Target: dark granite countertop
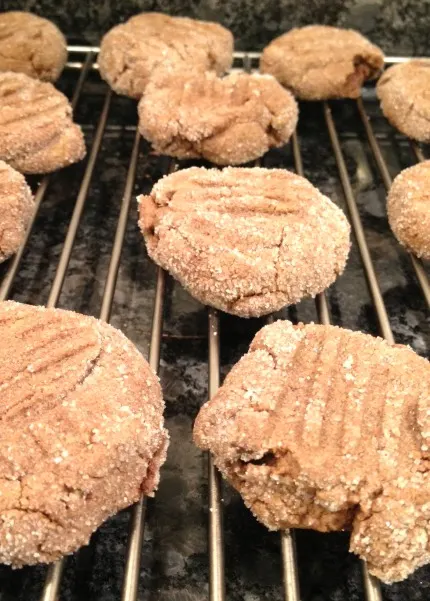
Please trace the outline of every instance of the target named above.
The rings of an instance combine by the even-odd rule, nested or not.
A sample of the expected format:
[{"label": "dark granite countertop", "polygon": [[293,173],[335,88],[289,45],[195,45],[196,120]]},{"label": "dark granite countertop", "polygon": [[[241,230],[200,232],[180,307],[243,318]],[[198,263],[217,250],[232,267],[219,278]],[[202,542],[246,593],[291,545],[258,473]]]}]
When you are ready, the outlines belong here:
[{"label": "dark granite countertop", "polygon": [[[208,594],[206,458],[192,444],[191,434],[194,417],[207,396],[207,311],[169,277],[165,300],[160,375],[166,401],[166,422],[171,434],[171,446],[156,498],[149,502],[139,593],[139,601],[204,601]],[[384,189],[358,118],[354,101],[332,102],[332,108],[381,290],[396,340],[411,345],[420,355],[429,355],[429,313],[414,276],[409,258],[393,237],[387,224]],[[99,312],[134,135],[136,105],[133,101],[115,96],[59,303],[61,307],[95,315]],[[227,599],[233,601],[282,600],[279,536],[258,524],[229,487],[225,486],[224,501]],[[53,174],[12,292],[12,299],[33,304],[46,302],[86,162]],[[128,529],[128,512],[124,511],[101,527],[90,546],[68,559],[60,600],[111,601],[120,598]],[[364,599],[358,559],[347,553],[347,534],[324,535],[311,532],[297,532],[300,581],[303,601],[358,601]],[[111,320],[147,354],[150,336],[156,269],[147,257],[136,221],[136,207],[134,203],[129,217]],[[306,176],[344,209],[345,202],[320,103],[300,106],[299,134]],[[371,302],[355,238],[346,271],[327,292],[333,323],[375,334],[379,332],[375,311]],[[392,174],[415,161],[406,140],[387,125],[370,90],[365,103]],[[254,333],[264,324],[264,320],[244,320],[222,314],[220,320],[222,374],[246,349]],[[14,571],[0,567],[0,600],[32,601],[38,598],[45,566]],[[106,90],[95,72],[90,75],[75,116],[83,126],[90,147]],[[383,588],[386,601],[424,601],[430,594],[430,568],[422,568],[406,582]],[[149,190],[153,181],[161,176],[167,163],[150,153],[147,143],[141,142],[135,193]],[[309,298],[298,305],[280,312],[280,317],[309,322],[317,319],[314,302]],[[264,160],[265,166],[294,168],[290,146],[270,153]],[[70,95],[77,73],[66,72],[59,85]]]},{"label": "dark granite countertop", "polygon": [[429,53],[430,19],[430,0],[309,0],[305,1],[287,0],[195,0],[189,2],[182,0],[119,0],[112,2],[105,0],[93,0],[87,3],[76,0],[65,0],[61,2],[54,0],[0,0],[0,10],[28,10],[51,19],[66,33],[70,42],[84,42],[98,44],[102,35],[114,25],[141,11],[156,11],[183,16],[190,16],[198,19],[218,21],[233,31],[237,50],[259,50],[275,37],[295,26],[317,23],[321,23],[355,28],[368,36],[388,54],[425,55]]}]

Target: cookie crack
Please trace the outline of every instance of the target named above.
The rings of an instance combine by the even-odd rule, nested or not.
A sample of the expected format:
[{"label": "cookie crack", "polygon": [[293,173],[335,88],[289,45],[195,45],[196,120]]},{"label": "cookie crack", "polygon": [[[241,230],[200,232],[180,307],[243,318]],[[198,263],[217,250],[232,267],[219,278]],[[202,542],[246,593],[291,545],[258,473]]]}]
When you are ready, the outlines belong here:
[{"label": "cookie crack", "polygon": [[426,121],[430,122],[430,114],[426,114],[422,112],[417,104],[414,100],[412,100],[409,106],[406,114],[404,118],[404,119],[408,119],[408,118],[413,110],[415,110],[416,115],[418,115],[418,116]]},{"label": "cookie crack", "polygon": [[282,228],[281,239],[278,245],[277,244],[278,250],[278,254],[277,258],[275,262],[275,286],[277,291],[282,291],[279,284],[280,276],[279,270],[281,259],[281,252],[284,242],[286,238],[286,231],[287,227],[285,226]]},{"label": "cookie crack", "polygon": [[4,478],[7,480],[18,483],[19,487],[19,493],[16,500],[16,504],[13,505],[4,510],[5,514],[9,511],[20,511],[27,514],[37,514],[41,515],[46,518],[49,522],[54,524],[61,528],[64,527],[60,520],[57,519],[52,513],[45,510],[39,509],[41,508],[34,509],[30,507],[26,506],[23,497],[23,481],[28,475],[24,476],[19,476],[15,478]]},{"label": "cookie crack", "polygon": [[274,290],[267,289],[257,293],[251,292],[246,294],[240,295],[230,303],[228,303],[229,308],[233,308],[238,303],[247,298],[253,298],[266,296],[268,294],[276,292],[283,292],[279,287],[279,265],[281,257],[281,250],[286,234],[286,225],[282,229],[281,238],[278,244],[268,247],[264,248],[277,248],[278,252],[278,256],[274,259],[275,279],[275,286]]},{"label": "cookie crack", "polygon": [[8,255],[7,254],[5,248],[2,243],[3,235],[3,230],[0,230],[0,262],[1,262],[5,261]]},{"label": "cookie crack", "polygon": [[[100,343],[98,351],[94,358],[87,360],[87,364],[83,374],[78,378],[71,389],[62,394],[58,394],[55,398],[50,400],[44,408],[45,411],[49,411],[52,406],[57,404],[60,400],[64,402],[66,400],[78,390],[93,373],[99,364],[103,352],[103,337],[98,329],[98,333],[100,337]],[[16,417],[17,413],[24,411],[32,402],[36,393],[35,392],[29,396],[14,403],[4,411],[0,418],[0,423],[3,419]],[[49,363],[49,367],[58,363],[61,363],[64,359],[63,355],[53,362]],[[49,340],[39,348],[39,349],[49,345]],[[19,378],[21,373],[20,371],[14,379]],[[44,366],[41,371],[45,371],[48,366]],[[70,332],[65,332],[64,336],[70,335]]]},{"label": "cookie crack", "polygon": [[82,387],[87,380],[91,377],[98,366],[99,366],[101,357],[104,355],[104,339],[99,329],[97,328],[100,339],[100,344],[98,352],[94,358],[87,361],[87,367],[84,373],[77,381],[73,388],[69,390],[64,398],[67,399],[70,395],[75,393],[78,388]]}]

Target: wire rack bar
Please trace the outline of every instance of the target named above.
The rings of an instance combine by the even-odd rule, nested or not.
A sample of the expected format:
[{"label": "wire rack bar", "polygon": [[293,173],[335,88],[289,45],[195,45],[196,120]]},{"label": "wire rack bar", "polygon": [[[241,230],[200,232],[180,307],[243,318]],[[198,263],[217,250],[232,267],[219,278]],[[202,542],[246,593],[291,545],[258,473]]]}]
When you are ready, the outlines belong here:
[{"label": "wire rack bar", "polygon": [[[363,101],[360,97],[357,101],[357,106],[360,117],[366,132],[367,138],[380,173],[384,185],[388,193],[392,183],[392,178],[378,142],[373,130],[370,120],[366,112]],[[409,253],[410,258],[417,278],[421,288],[428,307],[430,307],[430,286],[426,272],[421,261],[411,253]],[[416,143],[412,143],[412,148],[418,161],[423,161],[425,158],[420,148]]]},{"label": "wire rack bar", "polygon": [[351,182],[349,177],[334,121],[332,115],[331,110],[327,102],[324,102],[324,115],[335,157],[341,181],[350,216],[351,223],[358,246],[370,292],[377,315],[380,328],[382,335],[389,343],[393,344],[394,340],[387,312],[379,285],[366,239],[363,227],[353,192]]},{"label": "wire rack bar", "polygon": [[[324,325],[330,325],[329,309],[325,292],[324,292],[317,295],[315,301],[318,315],[320,322]],[[292,136],[292,145],[295,168],[297,174],[304,177],[304,172],[303,163],[298,136],[296,131]]]},{"label": "wire rack bar", "polygon": [[100,319],[107,321],[110,319],[111,308],[116,284],[120,261],[130,208],[137,167],[137,163],[139,154],[140,138],[139,132],[136,131],[126,182],[123,199],[117,226],[109,268],[104,290],[100,315]]},{"label": "wire rack bar", "polygon": [[94,53],[91,51],[89,51],[83,63],[81,71],[70,103],[74,112],[76,108],[81,94],[81,92],[84,84],[89,72],[93,65],[94,57]]},{"label": "wire rack bar", "polygon": [[296,551],[296,545],[294,531],[290,529],[281,532],[281,545],[282,561],[284,597],[286,601],[300,601],[300,593],[298,575]]},{"label": "wire rack bar", "polygon": [[382,601],[382,596],[380,584],[379,580],[376,577],[369,573],[366,561],[361,561],[362,572],[364,585],[365,597],[367,601]]},{"label": "wire rack bar", "polygon": [[51,564],[48,568],[46,577],[41,597],[41,601],[58,601],[58,592],[60,587],[62,574],[63,574],[65,564],[65,560],[63,559],[53,564]]},{"label": "wire rack bar", "polygon": [[[146,513],[146,497],[141,497],[139,501],[132,507],[131,514],[128,543],[124,576],[121,597],[121,601],[136,601],[138,593],[141,559]],[[125,189],[123,202],[118,223],[108,276],[105,289],[108,294],[114,293],[122,248],[124,240],[126,225],[136,172],[139,150],[140,135],[136,132]],[[166,275],[162,268],[158,267],[156,285],[149,354],[149,364],[153,371],[158,374],[160,360]],[[170,173],[178,167],[172,159],[167,172]],[[103,300],[102,311],[106,311],[112,304]]]},{"label": "wire rack bar", "polygon": [[113,92],[109,89],[106,94],[104,103],[97,127],[93,143],[85,171],[75,205],[71,220],[63,246],[58,266],[47,303],[47,307],[55,307],[58,302],[77,232],[87,197],[91,181],[103,136],[107,120]]},{"label": "wire rack bar", "polygon": [[[225,597],[224,562],[224,549],[221,500],[222,496],[222,486],[221,477],[214,464],[212,456],[208,452],[208,474],[209,496],[209,566],[210,570],[209,593],[210,601],[223,601]],[[208,308],[208,321],[209,363],[209,399],[214,396],[219,387],[220,379],[220,351],[219,318],[217,309]]]},{"label": "wire rack bar", "polygon": [[411,146],[412,149],[418,162],[423,162],[427,160],[422,150],[419,145],[415,141],[411,140],[410,142]]},{"label": "wire rack bar", "polygon": [[[100,46],[84,45],[68,45],[67,47],[69,54],[78,54],[92,52],[97,54],[100,50]],[[245,56],[249,56],[250,58],[257,59],[262,55],[261,51],[234,51],[234,58],[243,59]],[[385,56],[383,61],[387,64],[396,63],[402,63],[410,61],[410,57],[398,56]],[[413,57],[416,58],[427,58],[425,57]]]},{"label": "wire rack bar", "polygon": [[[130,524],[130,532],[129,536],[124,578],[121,599],[123,601],[136,601],[138,592],[142,545],[144,532],[146,508],[146,499],[143,497],[133,506]],[[158,373],[159,365],[162,333],[163,313],[165,282],[165,272],[160,268],[158,268],[151,336],[149,356],[149,363],[154,372]]]},{"label": "wire rack bar", "polygon": [[[281,550],[282,568],[284,595],[285,601],[300,601],[300,592],[296,551],[295,533],[292,529],[281,531]],[[303,176],[303,163],[301,155],[298,137],[296,132],[294,132],[291,141],[295,166],[295,169],[298,175]],[[274,321],[271,318],[270,322]]]},{"label": "wire rack bar", "polygon": [[[374,306],[382,335],[390,344],[394,344],[394,338],[381,292],[376,277],[371,256],[369,251],[357,205],[354,197],[351,184],[334,122],[329,105],[325,101],[324,106],[324,112],[326,123],[333,148],[345,197],[349,210],[352,227],[356,238]],[[379,581],[373,576],[368,571],[366,563],[361,561],[365,593],[367,601],[382,601],[382,595]]]},{"label": "wire rack bar", "polygon": [[[100,319],[109,321],[115,291],[115,287],[119,265],[119,261],[123,245],[135,178],[139,149],[140,135],[136,133],[129,165],[117,228],[100,312]],[[145,509],[145,504],[142,499],[134,508],[131,523],[132,524],[129,541],[128,555],[132,558],[127,562],[126,575],[124,581],[123,598],[129,600],[136,598],[137,591],[138,577],[140,562],[140,551],[143,533],[143,528],[138,526],[144,523]],[[55,601],[58,597],[58,593],[61,582],[61,575],[64,569],[65,559],[62,559],[49,567],[40,601]],[[152,356],[152,363],[158,366],[161,337],[159,331],[161,327],[159,303],[156,302],[156,309],[154,313],[154,321],[158,329],[154,330],[151,342]],[[156,298],[164,296],[157,281],[157,289]],[[64,277],[63,273],[60,291]]]},{"label": "wire rack bar", "polygon": [[[50,175],[45,175],[42,179],[35,195],[34,202],[35,200],[33,214],[21,245],[17,252],[12,259],[9,267],[2,281],[0,288],[0,301],[6,300],[10,294],[12,286],[20,265],[27,244],[29,239],[41,205],[45,196],[50,180]],[[94,54],[90,51],[82,65],[82,69],[75,87],[71,102],[71,107],[75,110],[80,98],[83,87],[88,74],[91,68]]]},{"label": "wire rack bar", "polygon": [[[74,242],[81,218],[86,199],[88,194],[89,186],[100,147],[108,115],[112,95],[110,90],[106,96],[102,112],[99,121],[90,155],[81,185],[78,195],[73,214],[68,229],[60,259],[46,306],[51,308],[57,305],[61,292],[70,258]],[[58,596],[58,592],[61,581],[61,575],[64,569],[66,559],[63,558],[50,566],[49,566],[40,600],[41,601],[56,601]]]},{"label": "wire rack bar", "polygon": [[[373,576],[369,574],[366,563],[361,560],[363,575],[364,587],[367,601],[382,601],[382,598],[379,583]],[[326,296],[324,292],[316,296],[316,307],[319,320],[322,325],[329,325],[331,324],[329,309]],[[293,147],[293,151],[295,162],[295,167],[298,174],[303,176],[303,166],[298,138],[296,132],[295,132],[292,139]],[[343,157],[341,153],[341,158],[343,162]],[[347,193],[344,186],[345,195]],[[356,201],[353,199],[354,205]],[[340,154],[341,150],[339,146]]]}]

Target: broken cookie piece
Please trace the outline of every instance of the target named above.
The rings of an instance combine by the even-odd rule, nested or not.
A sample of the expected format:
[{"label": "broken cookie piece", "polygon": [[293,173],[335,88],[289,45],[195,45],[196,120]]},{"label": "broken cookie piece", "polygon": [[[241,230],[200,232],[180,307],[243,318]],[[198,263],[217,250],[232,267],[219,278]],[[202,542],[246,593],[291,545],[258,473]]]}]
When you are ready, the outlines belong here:
[{"label": "broken cookie piece", "polygon": [[199,448],[212,452],[216,464],[226,478],[241,494],[246,504],[258,519],[270,529],[303,528],[324,532],[347,529],[351,531],[350,549],[367,561],[370,572],[388,583],[404,579],[418,567],[430,562],[429,526],[430,508],[429,450],[430,446],[430,370],[428,361],[415,354],[409,347],[389,344],[382,339],[332,326],[293,324],[287,321],[278,321],[261,329],[255,337],[247,354],[234,366],[216,395],[202,407],[194,427],[194,438]]},{"label": "broken cookie piece", "polygon": [[286,143],[296,128],[298,117],[298,108],[293,96],[270,75],[235,73],[220,79],[213,73],[195,75],[181,72],[155,77],[147,87],[139,105],[139,131],[150,142],[158,153],[179,158],[204,158],[218,165],[238,165],[257,159],[273,147],[279,147]]},{"label": "broken cookie piece", "polygon": [[29,564],[50,563],[88,543],[90,536],[107,518],[138,500],[142,494],[151,495],[157,486],[160,466],[164,463],[168,437],[163,425],[163,401],[158,379],[135,347],[122,333],[105,323],[93,318],[68,311],[4,302],[0,306],[0,385],[2,409],[0,427],[0,562],[17,567]]},{"label": "broken cookie piece", "polygon": [[303,177],[282,169],[244,168],[207,169],[194,167],[176,172],[163,178],[154,186],[150,195],[139,197],[139,224],[145,238],[148,253],[157,264],[166,269],[200,302],[242,317],[255,317],[271,313],[308,295],[315,295],[329,286],[344,269],[350,246],[350,227],[342,211]]},{"label": "broken cookie piece", "polygon": [[312,25],[300,28],[295,28],[272,41],[264,50],[261,57],[260,68],[263,73],[270,73],[302,100],[323,100],[333,98],[358,98],[361,93],[361,88],[364,82],[377,76],[384,66],[384,56],[381,50],[359,33],[353,30],[321,25]]}]

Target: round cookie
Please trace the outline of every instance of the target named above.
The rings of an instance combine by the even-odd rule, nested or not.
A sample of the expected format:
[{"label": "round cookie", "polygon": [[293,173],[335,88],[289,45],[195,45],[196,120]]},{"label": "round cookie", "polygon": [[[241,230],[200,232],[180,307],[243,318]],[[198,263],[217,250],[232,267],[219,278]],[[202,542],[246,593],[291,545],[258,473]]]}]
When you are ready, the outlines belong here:
[{"label": "round cookie", "polygon": [[72,109],[67,98],[50,83],[44,83],[20,73],[7,72],[0,74],[0,158],[22,173],[46,173],[51,172],[81,160],[85,155],[85,144],[81,128],[72,121]]},{"label": "round cookie", "polygon": [[235,73],[220,79],[213,73],[194,75],[179,72],[156,77],[149,83],[139,104],[139,130],[144,137],[151,142],[158,153],[181,158],[204,158],[219,165],[242,164],[259,158],[272,147],[278,147],[286,143],[295,129],[298,117],[298,108],[293,96],[270,75]]},{"label": "round cookie", "polygon": [[376,77],[384,63],[384,56],[381,50],[356,31],[321,25],[312,25],[300,28],[295,28],[272,41],[263,51],[260,62],[260,71],[271,74],[292,91],[295,96],[304,100],[323,100],[333,98],[358,98],[361,93],[361,86],[366,80]]},{"label": "round cookie", "polygon": [[141,97],[151,76],[156,73],[188,69],[190,72],[199,73],[212,70],[221,75],[231,67],[233,56],[233,37],[230,31],[216,23],[195,20],[183,17],[172,17],[158,13],[143,13],[130,18],[126,23],[115,26],[102,39],[98,61],[101,75],[117,93],[136,98]]},{"label": "round cookie", "polygon": [[53,82],[57,80],[65,65],[67,58],[67,45],[66,40],[60,30],[50,21],[28,12],[12,11],[0,14],[0,71],[9,71],[20,72],[37,79]]},{"label": "round cookie", "polygon": [[97,319],[67,311],[4,302],[0,304],[0,383],[2,407],[0,446],[0,562],[16,567],[43,562],[51,562],[87,543],[93,531],[111,515],[137,501],[142,494],[151,495],[158,484],[159,469],[165,459],[168,436],[163,426],[163,401],[158,379],[133,344],[119,331]]},{"label": "round cookie", "polygon": [[144,236],[149,256],[159,265],[170,272],[200,302],[242,317],[256,317],[273,312],[298,301],[304,296],[317,294],[329,286],[344,269],[350,246],[350,227],[342,211],[305,179],[286,170],[255,168],[226,168],[222,170],[198,168],[194,167],[176,172],[163,178],[154,186],[150,195],[139,197],[139,224]]},{"label": "round cookie", "polygon": [[430,426],[430,363],[405,346],[390,344],[382,339],[332,326],[293,324],[287,321],[278,321],[257,332],[247,354],[235,365],[214,397],[202,407],[194,425],[194,440],[200,448],[213,453],[215,463],[227,479],[239,492],[256,517],[270,529],[303,528],[323,531],[351,530],[350,550],[366,560],[370,572],[387,583],[404,579],[418,567],[430,562],[430,483],[428,470]]},{"label": "round cookie", "polygon": [[378,98],[380,99],[382,112],[392,125],[404,134],[416,140],[424,142],[430,141],[430,59],[415,59],[408,62],[395,65],[386,70],[378,81],[376,89]]},{"label": "round cookie", "polygon": [[16,252],[20,246],[22,242],[34,209],[34,200],[30,189],[22,175],[2,161],[0,161],[0,262],[3,262]]},{"label": "round cookie", "polygon": [[430,259],[430,161],[425,161],[404,170],[395,178],[388,195],[387,202],[387,209],[390,226],[399,242],[418,257],[425,259]]}]

